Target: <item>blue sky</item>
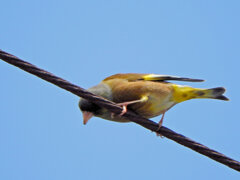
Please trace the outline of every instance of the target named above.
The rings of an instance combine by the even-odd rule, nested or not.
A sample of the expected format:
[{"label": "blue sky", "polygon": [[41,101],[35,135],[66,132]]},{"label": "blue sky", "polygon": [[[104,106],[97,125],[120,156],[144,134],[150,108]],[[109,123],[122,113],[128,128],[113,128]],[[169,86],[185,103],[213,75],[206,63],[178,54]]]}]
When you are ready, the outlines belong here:
[{"label": "blue sky", "polygon": [[[164,126],[176,131],[235,159],[240,160],[239,107],[239,52],[240,48],[239,1],[206,0],[200,1],[162,1],[158,0],[150,1],[137,0],[133,1],[73,1],[53,1],[49,0],[35,1],[24,0],[20,1],[10,0],[1,3],[1,23],[0,34],[1,44],[0,48],[85,88],[95,85],[104,78],[112,74],[131,72],[166,74],[206,79],[204,83],[180,83],[196,87],[207,88],[223,86],[227,89],[226,95],[232,100],[228,102],[213,100],[193,100],[177,105],[166,113]],[[78,108],[78,97],[35,77],[4,62],[0,61],[0,80],[1,84],[0,109],[0,179],[10,180],[87,179],[113,179],[117,180],[126,179],[197,179],[239,179],[239,173],[165,138],[161,139],[151,132],[133,123],[122,124],[94,118],[85,126],[82,123],[82,115]],[[152,119],[157,122],[161,117]]]}]

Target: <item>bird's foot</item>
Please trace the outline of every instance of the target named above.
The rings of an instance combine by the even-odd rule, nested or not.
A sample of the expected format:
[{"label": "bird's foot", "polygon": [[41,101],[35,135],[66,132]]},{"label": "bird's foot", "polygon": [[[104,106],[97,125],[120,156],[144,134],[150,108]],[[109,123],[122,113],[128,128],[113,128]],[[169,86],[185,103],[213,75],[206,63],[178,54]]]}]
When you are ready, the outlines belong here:
[{"label": "bird's foot", "polygon": [[111,118],[114,119],[115,115],[115,113],[111,113]]},{"label": "bird's foot", "polygon": [[[120,117],[126,113],[127,111],[127,105],[130,103],[119,103],[116,105],[122,106],[123,110],[122,111],[119,115]],[[111,113],[111,118],[114,119],[115,115],[115,113]]]},{"label": "bird's foot", "polygon": [[[137,100],[129,101],[121,103],[117,103],[117,105],[122,106],[123,110],[122,111],[119,115],[120,116],[124,115],[127,111],[127,106],[131,104],[142,102],[144,102],[148,100],[148,97],[147,96],[143,96],[141,99]],[[112,115],[111,116],[112,118]]]},{"label": "bird's foot", "polygon": [[127,111],[127,105],[132,104],[130,102],[126,102],[124,103],[119,103],[116,105],[122,106],[123,110],[122,111],[119,115],[120,116],[124,115]]},{"label": "bird's foot", "polygon": [[[165,137],[160,133],[156,132],[156,136],[158,136],[162,138]],[[159,125],[158,130],[157,128],[157,132],[161,127],[163,125]]]}]

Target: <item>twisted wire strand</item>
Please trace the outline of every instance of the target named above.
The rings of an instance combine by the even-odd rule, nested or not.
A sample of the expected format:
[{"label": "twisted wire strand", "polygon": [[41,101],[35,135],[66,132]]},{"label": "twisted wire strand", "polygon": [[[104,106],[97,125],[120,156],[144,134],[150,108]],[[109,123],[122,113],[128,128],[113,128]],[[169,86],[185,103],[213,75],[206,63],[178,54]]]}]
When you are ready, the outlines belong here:
[{"label": "twisted wire strand", "polygon": [[[32,74],[53,84],[74,94],[80,97],[84,98],[97,104],[105,108],[114,113],[118,114],[122,112],[122,108],[114,103],[108,100],[93,94],[80,87],[69,82],[59,77],[58,77],[51,73],[37,67],[27,62],[22,60],[15,56],[4,51],[0,50],[0,59],[21,69]],[[240,171],[240,162],[228,157],[223,154],[218,152],[188,138],[163,126],[158,130],[158,124],[148,119],[142,117],[128,110],[123,116],[127,118],[131,121],[136,123],[152,131],[159,133],[164,136],[178,143],[195,151],[212,159],[229,167],[238,171]]]}]

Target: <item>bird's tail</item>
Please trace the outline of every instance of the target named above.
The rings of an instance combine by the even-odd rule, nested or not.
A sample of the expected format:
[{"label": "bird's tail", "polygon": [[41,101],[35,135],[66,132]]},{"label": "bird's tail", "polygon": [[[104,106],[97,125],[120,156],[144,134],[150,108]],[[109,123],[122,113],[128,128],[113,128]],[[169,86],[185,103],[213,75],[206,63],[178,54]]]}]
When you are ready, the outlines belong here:
[{"label": "bird's tail", "polygon": [[191,88],[193,87],[184,86],[174,85],[173,88],[174,90],[173,95],[173,99],[177,102],[182,102],[190,99],[205,98],[216,99],[228,101],[229,99],[223,95],[226,90],[222,87],[218,87],[209,89]]},{"label": "bird's tail", "polygon": [[[226,90],[225,88],[221,87],[216,87],[218,88],[214,88],[203,90],[202,89],[202,93],[199,94],[198,98],[209,98],[223,100],[228,101],[229,99],[225,96],[223,95]],[[199,91],[195,92],[198,93],[198,92]]]}]

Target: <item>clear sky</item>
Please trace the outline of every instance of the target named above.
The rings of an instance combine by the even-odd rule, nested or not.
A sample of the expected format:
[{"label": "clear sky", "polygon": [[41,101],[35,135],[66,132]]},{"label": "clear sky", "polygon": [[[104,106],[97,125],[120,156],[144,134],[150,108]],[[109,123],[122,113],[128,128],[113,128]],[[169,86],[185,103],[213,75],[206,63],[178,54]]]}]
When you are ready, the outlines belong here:
[{"label": "clear sky", "polygon": [[[89,1],[70,0],[64,1],[43,0],[39,1],[21,0],[10,0],[1,2],[1,9],[0,48],[68,80],[84,88],[88,88],[98,83],[104,78],[115,73],[125,73],[129,72],[165,74],[206,79],[204,83],[180,83],[196,87],[207,88],[222,86],[227,89],[226,95],[232,100],[228,102],[215,100],[193,100],[177,105],[166,113],[164,122],[165,126],[240,161],[240,142],[239,97],[240,22],[240,1],[206,0],[197,1],[161,0],[144,1],[140,0],[102,1],[93,0]],[[176,143],[166,138],[161,139],[151,132],[133,123],[120,124],[97,118],[92,118],[85,127],[82,123],[82,115],[78,107],[78,97],[25,72],[4,62],[0,61],[0,80],[1,84],[0,103],[0,179],[7,180],[51,180],[80,179],[89,180],[102,179],[107,180],[136,179],[140,180],[151,179],[178,179],[191,180],[214,179],[223,180],[227,179],[236,180],[240,177],[239,173]],[[154,121],[159,121],[160,117],[156,117]]]}]

